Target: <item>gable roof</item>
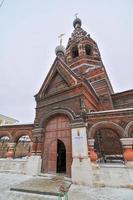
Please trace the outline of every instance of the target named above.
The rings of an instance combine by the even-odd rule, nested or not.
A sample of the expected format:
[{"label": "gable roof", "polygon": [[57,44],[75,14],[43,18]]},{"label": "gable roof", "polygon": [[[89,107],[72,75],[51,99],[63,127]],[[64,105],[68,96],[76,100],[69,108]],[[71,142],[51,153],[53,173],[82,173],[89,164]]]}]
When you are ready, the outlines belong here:
[{"label": "gable roof", "polygon": [[56,58],[52,66],[43,83],[42,86],[39,91],[35,96],[35,97],[37,96],[42,97],[45,93],[56,73],[58,73],[62,78],[67,83],[68,87],[74,85],[76,85],[78,81],[78,77],[67,65],[61,58],[57,57]]},{"label": "gable roof", "polygon": [[0,114],[0,119],[8,121],[14,123],[19,122],[19,121],[13,118]]}]

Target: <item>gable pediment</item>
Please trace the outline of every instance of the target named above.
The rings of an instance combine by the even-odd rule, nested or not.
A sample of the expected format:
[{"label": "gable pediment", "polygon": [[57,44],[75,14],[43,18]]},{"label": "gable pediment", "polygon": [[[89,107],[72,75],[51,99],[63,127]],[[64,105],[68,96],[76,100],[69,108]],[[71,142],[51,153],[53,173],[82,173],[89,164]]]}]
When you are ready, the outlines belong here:
[{"label": "gable pediment", "polygon": [[50,94],[63,90],[70,87],[69,86],[68,84],[63,78],[57,70],[55,74],[53,77],[50,82],[50,83],[47,88],[45,92],[46,95]]},{"label": "gable pediment", "polygon": [[63,91],[63,90],[68,88],[72,86],[77,84],[77,78],[76,76],[66,64],[61,60],[57,57],[48,74],[38,94],[36,95],[40,97],[40,98],[45,96],[49,94],[52,94],[56,92]]}]

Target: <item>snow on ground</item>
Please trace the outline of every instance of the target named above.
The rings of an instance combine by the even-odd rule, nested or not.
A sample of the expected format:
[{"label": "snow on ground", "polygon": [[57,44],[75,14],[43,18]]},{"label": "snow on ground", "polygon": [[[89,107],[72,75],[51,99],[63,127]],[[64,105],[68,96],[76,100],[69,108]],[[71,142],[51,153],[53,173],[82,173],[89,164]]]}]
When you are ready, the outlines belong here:
[{"label": "snow on ground", "polygon": [[[80,186],[72,185],[69,192],[69,200],[133,200],[133,190],[124,188],[91,188]],[[55,197],[47,196],[32,194],[24,193],[20,192],[10,191],[10,187],[14,185],[18,184],[26,180],[33,178],[32,176],[23,175],[17,174],[4,173],[0,173],[0,200],[56,200],[59,198]]]},{"label": "snow on ground", "polygon": [[24,193],[20,192],[10,191],[10,188],[14,185],[18,184],[22,182],[30,179],[34,177],[20,174],[0,173],[0,200],[52,200],[57,199],[56,197],[52,197],[40,195]]},{"label": "snow on ground", "polygon": [[69,191],[70,199],[68,200],[133,200],[133,190],[124,188],[106,188],[108,187],[100,188],[90,188],[82,186],[78,186],[72,185]]}]

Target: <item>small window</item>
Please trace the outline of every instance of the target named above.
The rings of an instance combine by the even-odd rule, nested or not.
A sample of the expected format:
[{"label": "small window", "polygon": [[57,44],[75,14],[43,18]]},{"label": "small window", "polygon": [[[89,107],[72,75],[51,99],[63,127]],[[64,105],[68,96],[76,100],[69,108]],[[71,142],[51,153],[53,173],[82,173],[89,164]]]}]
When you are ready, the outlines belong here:
[{"label": "small window", "polygon": [[72,58],[75,58],[79,56],[78,49],[78,47],[76,46],[72,48]]},{"label": "small window", "polygon": [[86,54],[88,55],[92,55],[92,47],[90,45],[86,45],[85,48]]}]

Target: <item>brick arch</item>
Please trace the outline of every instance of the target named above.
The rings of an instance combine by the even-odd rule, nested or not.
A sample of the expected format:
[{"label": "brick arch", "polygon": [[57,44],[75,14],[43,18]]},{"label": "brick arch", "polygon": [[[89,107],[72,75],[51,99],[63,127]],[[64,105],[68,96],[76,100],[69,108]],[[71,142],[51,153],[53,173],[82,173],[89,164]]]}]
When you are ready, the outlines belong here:
[{"label": "brick arch", "polygon": [[47,126],[46,125],[48,122],[51,117],[52,119],[52,117],[60,114],[65,115],[69,118],[70,122],[72,122],[74,120],[75,116],[75,114],[72,110],[63,108],[59,108],[55,109],[48,113],[44,115],[44,118],[43,116],[40,124],[41,127]]},{"label": "brick arch", "polygon": [[123,137],[124,137],[124,129],[118,125],[112,122],[104,121],[100,121],[102,122],[99,122],[95,124],[90,128],[89,133],[89,138],[94,138],[95,135],[97,130],[102,129],[110,129],[116,132],[120,138]]},{"label": "brick arch", "polygon": [[30,138],[32,142],[32,135],[31,131],[25,130],[20,130],[16,131],[13,137],[13,141],[16,142],[18,141],[20,137],[27,135],[30,137]]},{"label": "brick arch", "polygon": [[129,130],[132,126],[133,128],[133,121],[130,121],[127,125],[125,129],[124,134],[126,137],[130,137],[129,132]]},{"label": "brick arch", "polygon": [[0,137],[6,136],[9,137],[9,141],[12,142],[13,140],[11,133],[8,131],[0,131]]}]

